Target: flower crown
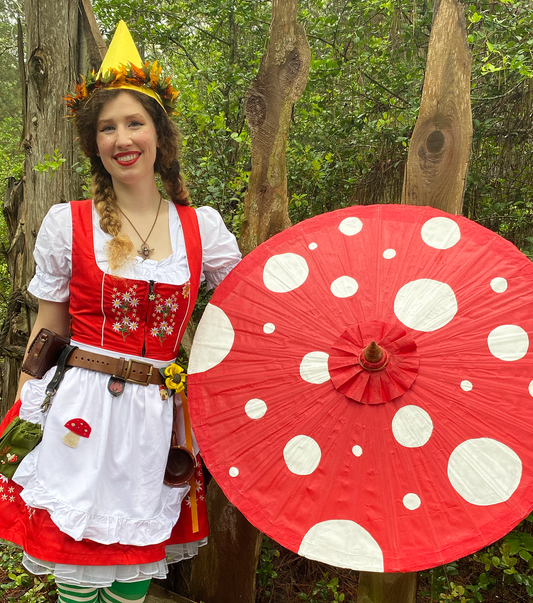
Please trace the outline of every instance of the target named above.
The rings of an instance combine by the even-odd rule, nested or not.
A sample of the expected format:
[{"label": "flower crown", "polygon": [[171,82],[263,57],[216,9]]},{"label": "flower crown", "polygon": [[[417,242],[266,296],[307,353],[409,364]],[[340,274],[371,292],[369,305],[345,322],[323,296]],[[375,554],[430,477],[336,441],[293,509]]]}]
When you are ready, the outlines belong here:
[{"label": "flower crown", "polygon": [[174,112],[179,92],[170,84],[170,77],[161,78],[162,70],[156,59],[152,64],[148,60],[141,69],[130,63],[126,65],[120,65],[116,68],[111,68],[104,73],[92,71],[87,77],[82,77],[82,82],[76,83],[75,94],[68,94],[64,99],[69,110],[69,115],[74,117],[79,109],[83,107],[94,91],[100,88],[117,88],[134,89],[153,97],[164,109],[171,116]]}]

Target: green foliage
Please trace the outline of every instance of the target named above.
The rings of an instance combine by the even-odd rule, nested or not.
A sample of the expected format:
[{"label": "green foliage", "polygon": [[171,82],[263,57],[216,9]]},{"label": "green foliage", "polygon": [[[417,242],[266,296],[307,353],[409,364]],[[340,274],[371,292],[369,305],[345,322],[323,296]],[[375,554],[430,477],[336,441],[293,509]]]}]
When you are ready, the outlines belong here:
[{"label": "green foliage", "polygon": [[18,67],[17,32],[17,18],[23,18],[24,12],[24,3],[20,0],[0,0],[0,84],[1,88],[0,101],[0,116],[14,116],[18,121],[21,116],[21,88]]},{"label": "green foliage", "polygon": [[258,586],[265,589],[263,594],[267,597],[271,597],[271,590],[278,575],[274,568],[273,560],[280,555],[279,550],[275,549],[276,543],[266,535],[263,538],[259,564],[257,571],[256,569]]},{"label": "green foliage", "polygon": [[[8,177],[13,177],[18,180],[22,178],[23,165],[24,155],[20,147],[20,138],[22,126],[20,118],[7,115],[0,114],[0,200],[4,201]],[[0,220],[0,241],[5,247],[7,244],[7,236],[5,224],[2,217]]]},{"label": "green foliage", "polygon": [[0,545],[0,567],[7,576],[8,580],[0,585],[0,600],[6,603],[48,603],[56,600],[56,595],[55,584],[53,576],[49,576],[42,578],[30,576],[22,565],[22,551],[12,546],[6,545]]},{"label": "green foliage", "polygon": [[37,164],[32,168],[40,174],[46,173],[50,173],[50,179],[52,179],[54,172],[58,171],[61,167],[66,161],[61,152],[56,148],[52,157],[48,154],[44,154],[44,161]]},{"label": "green foliage", "polygon": [[[330,579],[328,573],[324,573],[322,578],[316,582],[316,584],[309,595],[301,591],[298,596],[303,601],[307,601],[310,603],[337,602],[341,603],[345,601],[345,594],[339,592],[339,579],[336,577]],[[346,599],[346,603],[353,603],[353,599]]]},{"label": "green foliage", "polygon": [[533,208],[530,201],[533,193],[533,147],[530,137],[533,83],[533,63],[531,30],[533,26],[532,2],[521,0],[503,0],[494,3],[476,2],[467,6],[468,37],[473,53],[472,88],[472,100],[474,127],[473,150],[465,197],[465,215],[479,222],[511,240],[527,254],[533,258],[532,227]]},{"label": "green foliage", "polygon": [[[456,603],[478,603],[503,598],[508,603],[525,599],[525,595],[533,599],[533,518],[532,514],[504,538],[500,541],[459,562],[453,562],[422,573],[423,580],[430,585],[430,589],[421,593],[423,597],[430,597],[432,601],[444,601]],[[465,573],[462,568],[467,559],[471,560],[469,571]],[[510,592],[516,593],[516,598],[510,599]],[[476,571],[472,572],[472,563]]]}]

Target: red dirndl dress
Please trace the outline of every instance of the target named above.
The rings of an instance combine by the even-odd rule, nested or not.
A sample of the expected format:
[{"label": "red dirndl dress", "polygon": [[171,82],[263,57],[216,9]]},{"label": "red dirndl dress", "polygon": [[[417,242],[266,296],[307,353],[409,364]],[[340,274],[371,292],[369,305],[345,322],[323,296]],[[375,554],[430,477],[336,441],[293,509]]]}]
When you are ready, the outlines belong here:
[{"label": "red dirndl dress", "polygon": [[[70,306],[72,339],[81,344],[118,353],[125,357],[141,357],[170,363],[177,357],[180,341],[195,304],[202,270],[202,244],[195,210],[189,207],[176,206],[183,230],[190,275],[189,281],[179,286],[162,283],[115,277],[102,271],[97,265],[94,252],[92,217],[92,201],[71,202],[72,222],[72,277],[70,283]],[[196,498],[191,505],[191,496],[182,504],[177,522],[164,540],[146,545],[129,544],[122,535],[117,536],[117,542],[103,543],[87,538],[74,537],[61,530],[52,519],[49,510],[28,505],[21,496],[23,488],[12,480],[0,476],[0,537],[21,546],[28,555],[39,560],[72,565],[95,566],[147,564],[165,559],[167,546],[203,540],[208,534],[207,514],[205,504],[203,476],[200,465],[194,475]],[[18,400],[0,425],[0,435],[14,417],[19,414],[22,403]],[[149,385],[157,399],[162,399],[157,385]],[[65,379],[76,371],[87,370],[74,368],[67,371]],[[164,467],[154,467],[154,471],[164,471]],[[131,387],[146,388],[131,383]],[[48,418],[44,428],[46,438]],[[170,425],[164,437],[170,434]],[[56,397],[60,396],[61,386]]]}]

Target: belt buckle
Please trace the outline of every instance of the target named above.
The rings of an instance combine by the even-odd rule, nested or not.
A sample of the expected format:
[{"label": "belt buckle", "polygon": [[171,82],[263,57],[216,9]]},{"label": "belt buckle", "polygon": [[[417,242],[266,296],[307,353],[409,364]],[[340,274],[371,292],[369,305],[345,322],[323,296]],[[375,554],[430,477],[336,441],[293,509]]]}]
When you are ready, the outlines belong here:
[{"label": "belt buckle", "polygon": [[[148,386],[150,384],[150,380],[153,372],[153,365],[148,363],[143,362],[136,360],[129,359],[127,367],[125,376],[123,377],[126,382],[136,383],[144,386]],[[149,367],[148,373],[147,373],[145,381],[141,381],[130,377],[131,372],[133,363]]]}]

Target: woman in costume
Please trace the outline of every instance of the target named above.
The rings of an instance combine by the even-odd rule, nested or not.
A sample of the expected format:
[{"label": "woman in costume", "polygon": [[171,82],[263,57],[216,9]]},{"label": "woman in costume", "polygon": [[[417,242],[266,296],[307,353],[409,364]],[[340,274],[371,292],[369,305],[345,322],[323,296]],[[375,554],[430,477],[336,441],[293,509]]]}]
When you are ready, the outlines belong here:
[{"label": "woman in costume", "polygon": [[[143,602],[151,578],[165,578],[168,563],[192,557],[207,540],[204,487],[200,465],[188,483],[172,488],[164,480],[173,422],[173,396],[168,387],[180,390],[179,369],[172,363],[179,351],[179,343],[193,309],[200,282],[205,279],[210,287],[216,286],[241,258],[234,236],[225,228],[219,213],[208,207],[190,208],[177,157],[179,134],[169,118],[177,95],[156,65],[143,65],[125,24],[121,22],[97,77],[88,78],[67,101],[78,130],[83,151],[91,160],[94,199],[53,206],[42,223],[34,254],[38,269],[28,289],[41,301],[32,339],[43,326],[70,339],[77,348],[68,358],[68,367],[54,397],[47,397],[47,386],[57,370],[53,367],[41,380],[21,377],[21,399],[4,421],[5,426],[14,415],[44,425],[43,441],[21,461],[12,480],[0,475],[0,537],[23,546],[25,567],[35,574],[53,573],[57,581],[60,603]],[[178,398],[179,443],[198,452],[186,413]],[[159,173],[170,200],[159,195],[154,173]],[[167,379],[159,372],[167,367]]]}]

